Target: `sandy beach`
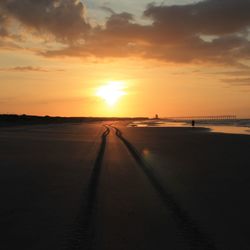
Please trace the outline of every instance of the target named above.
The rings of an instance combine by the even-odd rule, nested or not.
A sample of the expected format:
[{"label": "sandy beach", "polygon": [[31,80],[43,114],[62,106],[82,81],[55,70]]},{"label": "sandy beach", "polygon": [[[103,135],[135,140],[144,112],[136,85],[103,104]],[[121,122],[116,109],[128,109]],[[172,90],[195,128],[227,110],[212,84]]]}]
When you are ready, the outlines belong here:
[{"label": "sandy beach", "polygon": [[211,133],[204,129],[182,128],[124,128],[124,136],[133,143],[133,144],[144,157],[146,161],[161,183],[174,197],[178,203],[197,223],[202,230],[212,237],[218,249],[249,249],[250,245],[250,241],[248,236],[250,221],[250,214],[249,216],[250,204],[249,194],[250,186],[250,161],[249,157],[250,143],[250,136],[246,135],[238,135],[218,133]]},{"label": "sandy beach", "polygon": [[[1,198],[0,219],[3,239],[0,243],[0,248],[8,250],[17,249],[86,249],[87,244],[92,249],[222,249],[249,249],[250,200],[249,196],[250,184],[250,160],[248,155],[250,148],[250,136],[212,133],[205,129],[179,128],[129,128],[119,123],[113,125],[122,133],[120,134],[112,127],[105,128],[101,122],[72,125],[47,125],[4,127],[0,129],[0,172]],[[104,149],[100,157],[100,146],[103,141]],[[81,233],[83,229],[88,232]],[[108,128],[108,133],[104,133]]]}]

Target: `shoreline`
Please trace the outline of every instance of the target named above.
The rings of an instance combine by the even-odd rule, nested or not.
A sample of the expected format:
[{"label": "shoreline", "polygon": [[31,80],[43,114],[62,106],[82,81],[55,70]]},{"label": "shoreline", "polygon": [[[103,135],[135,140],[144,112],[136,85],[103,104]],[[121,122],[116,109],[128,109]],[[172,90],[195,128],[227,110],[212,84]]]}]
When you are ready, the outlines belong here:
[{"label": "shoreline", "polygon": [[193,127],[186,123],[178,122],[177,123],[173,122],[168,122],[166,123],[160,123],[152,124],[148,123],[128,124],[128,127],[139,128],[148,128],[146,127],[155,128],[182,128],[201,129],[205,129],[209,130],[206,132],[216,133],[233,134],[250,135],[250,127],[246,126],[240,126],[234,125],[236,126],[231,125],[219,124],[216,125],[212,124],[213,125],[205,124],[198,124]]}]

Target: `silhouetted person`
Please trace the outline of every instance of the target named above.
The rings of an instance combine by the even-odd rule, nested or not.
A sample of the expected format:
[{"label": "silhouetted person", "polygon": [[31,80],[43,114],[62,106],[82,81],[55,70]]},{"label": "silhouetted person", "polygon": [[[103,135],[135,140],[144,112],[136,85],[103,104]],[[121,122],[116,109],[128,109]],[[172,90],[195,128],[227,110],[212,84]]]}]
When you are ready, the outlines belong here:
[{"label": "silhouetted person", "polygon": [[195,120],[192,120],[192,127],[196,126],[195,125]]}]

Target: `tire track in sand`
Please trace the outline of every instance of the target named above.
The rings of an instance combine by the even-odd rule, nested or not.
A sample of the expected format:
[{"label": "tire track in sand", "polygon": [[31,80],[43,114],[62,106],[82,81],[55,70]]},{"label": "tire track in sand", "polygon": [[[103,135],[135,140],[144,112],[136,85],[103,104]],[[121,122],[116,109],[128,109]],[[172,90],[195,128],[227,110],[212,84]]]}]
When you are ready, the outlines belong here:
[{"label": "tire track in sand", "polygon": [[172,215],[176,222],[179,227],[180,232],[185,241],[191,249],[208,250],[215,250],[216,248],[212,240],[200,230],[198,226],[188,214],[185,210],[183,210],[174,197],[172,193],[164,188],[158,180],[154,173],[138,151],[136,149],[127,139],[123,137],[122,133],[117,127],[111,126],[116,132],[116,136],[120,139],[127,149],[131,155],[140,167],[161,199],[166,207],[172,211]]},{"label": "tire track in sand", "polygon": [[93,225],[93,219],[95,211],[95,203],[97,191],[98,190],[100,173],[106,146],[107,138],[110,132],[110,128],[105,125],[103,126],[107,129],[103,133],[101,137],[101,141],[98,153],[91,174],[86,192],[83,193],[85,198],[81,208],[79,214],[73,227],[66,240],[66,245],[61,249],[74,250],[89,250],[93,249],[94,230]]}]

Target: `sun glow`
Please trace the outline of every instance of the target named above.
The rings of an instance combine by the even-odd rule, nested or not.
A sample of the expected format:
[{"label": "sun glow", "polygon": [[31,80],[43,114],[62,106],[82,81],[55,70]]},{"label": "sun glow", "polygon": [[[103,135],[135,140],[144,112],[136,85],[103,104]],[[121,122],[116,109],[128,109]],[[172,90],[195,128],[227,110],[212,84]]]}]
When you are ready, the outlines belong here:
[{"label": "sun glow", "polygon": [[114,82],[112,81],[105,85],[98,88],[96,94],[97,96],[101,98],[110,106],[114,106],[122,96],[126,95],[126,93],[124,90],[124,83],[122,82]]}]

